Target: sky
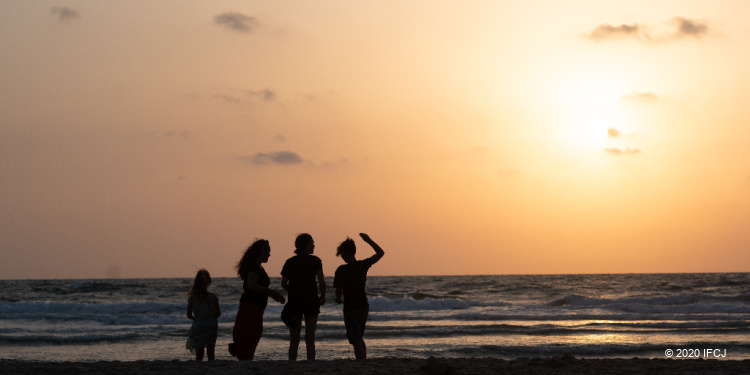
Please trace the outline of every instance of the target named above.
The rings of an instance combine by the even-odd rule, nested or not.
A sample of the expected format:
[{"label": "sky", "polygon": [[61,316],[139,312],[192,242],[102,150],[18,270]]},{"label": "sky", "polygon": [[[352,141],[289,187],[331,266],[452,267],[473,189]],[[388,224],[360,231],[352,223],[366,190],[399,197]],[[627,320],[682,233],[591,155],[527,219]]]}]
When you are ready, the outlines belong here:
[{"label": "sky", "polygon": [[269,239],[272,251],[266,270],[277,277],[300,232],[312,233],[327,276],[342,263],[334,248],[348,236],[356,239],[360,259],[374,252],[357,235],[367,232],[387,253],[370,275],[558,274],[581,273],[748,272],[750,262],[750,114],[750,3],[745,1],[597,1],[357,1],[225,1],[165,0],[161,1],[0,1],[0,279],[192,277],[202,267],[215,277],[234,276],[234,265],[254,238]]}]

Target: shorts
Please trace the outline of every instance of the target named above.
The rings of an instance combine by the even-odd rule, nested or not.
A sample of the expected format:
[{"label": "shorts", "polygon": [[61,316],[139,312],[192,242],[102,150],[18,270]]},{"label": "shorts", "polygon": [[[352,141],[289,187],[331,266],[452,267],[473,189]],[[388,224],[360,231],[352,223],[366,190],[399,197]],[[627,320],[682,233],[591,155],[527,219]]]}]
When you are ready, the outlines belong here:
[{"label": "shorts", "polygon": [[348,311],[344,311],[344,321],[346,329],[347,338],[350,344],[355,344],[363,341],[363,337],[365,330],[369,312],[369,307],[365,307],[367,308]]},{"label": "shorts", "polygon": [[320,312],[320,304],[318,299],[314,301],[308,301],[302,304],[296,303],[287,303],[281,313],[281,319],[285,325],[291,328],[295,328],[300,327],[304,316],[305,317],[317,317]]}]

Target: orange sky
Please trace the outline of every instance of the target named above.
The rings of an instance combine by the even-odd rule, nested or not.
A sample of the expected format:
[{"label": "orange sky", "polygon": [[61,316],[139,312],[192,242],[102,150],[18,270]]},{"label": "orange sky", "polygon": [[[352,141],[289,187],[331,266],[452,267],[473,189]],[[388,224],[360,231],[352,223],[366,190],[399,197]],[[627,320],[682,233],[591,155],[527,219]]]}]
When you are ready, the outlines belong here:
[{"label": "orange sky", "polygon": [[[743,1],[467,1],[145,1],[111,2],[81,1],[0,2],[0,255],[0,278],[190,277],[203,266],[215,276],[232,276],[234,264],[254,237],[270,239],[272,250],[268,273],[277,276],[298,232],[311,232],[329,276],[341,262],[334,249],[345,238],[365,231],[387,251],[371,275],[683,272],[746,272],[750,263],[750,146],[750,69],[750,4]],[[361,257],[372,251],[359,240]]]}]

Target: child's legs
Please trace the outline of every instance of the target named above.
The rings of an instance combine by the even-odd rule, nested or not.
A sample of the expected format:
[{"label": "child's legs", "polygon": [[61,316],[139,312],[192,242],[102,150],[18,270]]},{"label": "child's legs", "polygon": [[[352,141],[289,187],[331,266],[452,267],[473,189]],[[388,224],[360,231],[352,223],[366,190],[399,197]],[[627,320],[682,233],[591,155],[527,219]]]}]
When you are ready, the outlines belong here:
[{"label": "child's legs", "polygon": [[215,346],[207,346],[207,350],[206,348],[207,354],[207,359],[210,361],[214,361],[215,359]]},{"label": "child's legs", "polygon": [[196,355],[196,361],[202,361],[204,356],[204,347],[200,347],[195,349]]}]

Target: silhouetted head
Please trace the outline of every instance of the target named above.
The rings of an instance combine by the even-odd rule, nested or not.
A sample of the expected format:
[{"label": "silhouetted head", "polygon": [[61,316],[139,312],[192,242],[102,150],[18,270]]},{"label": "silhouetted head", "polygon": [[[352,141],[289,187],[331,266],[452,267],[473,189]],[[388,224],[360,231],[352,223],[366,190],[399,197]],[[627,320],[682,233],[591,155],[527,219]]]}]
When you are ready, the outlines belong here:
[{"label": "silhouetted head", "polygon": [[306,254],[312,254],[314,250],[314,241],[311,235],[307,233],[303,233],[298,235],[295,241],[295,249],[294,253],[299,255]]},{"label": "silhouetted head", "polygon": [[235,267],[240,278],[244,279],[248,272],[252,262],[259,262],[263,263],[267,262],[270,255],[270,245],[268,240],[262,239],[256,239],[247,249],[240,260]]},{"label": "silhouetted head", "polygon": [[197,273],[194,280],[188,295],[194,295],[203,296],[208,293],[208,288],[211,283],[211,277],[209,273],[206,269],[200,269]]},{"label": "silhouetted head", "polygon": [[342,257],[342,258],[350,256],[354,256],[356,253],[356,248],[355,241],[348,237],[338,246],[336,255]]}]

